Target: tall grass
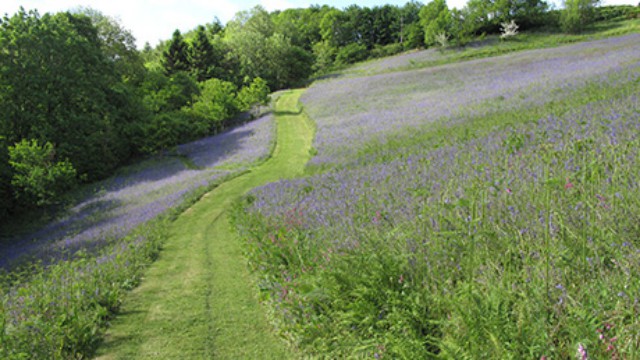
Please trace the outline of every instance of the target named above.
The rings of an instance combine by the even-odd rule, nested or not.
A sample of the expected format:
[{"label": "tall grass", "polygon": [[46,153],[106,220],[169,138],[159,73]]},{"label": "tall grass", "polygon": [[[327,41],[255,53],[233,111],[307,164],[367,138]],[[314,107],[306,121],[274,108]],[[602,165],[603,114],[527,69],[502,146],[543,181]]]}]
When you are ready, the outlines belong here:
[{"label": "tall grass", "polygon": [[631,62],[612,73],[563,90],[562,101],[531,102],[520,108],[500,105],[505,99],[495,98],[424,127],[402,130],[361,147],[341,160],[349,166],[295,181],[284,181],[254,190],[235,212],[236,223],[247,242],[247,255],[261,278],[260,286],[281,332],[310,355],[329,357],[422,358],[573,358],[586,352],[590,358],[632,358],[640,352],[640,281],[637,276],[640,269],[640,202],[636,194],[640,189],[640,74],[636,63]]}]

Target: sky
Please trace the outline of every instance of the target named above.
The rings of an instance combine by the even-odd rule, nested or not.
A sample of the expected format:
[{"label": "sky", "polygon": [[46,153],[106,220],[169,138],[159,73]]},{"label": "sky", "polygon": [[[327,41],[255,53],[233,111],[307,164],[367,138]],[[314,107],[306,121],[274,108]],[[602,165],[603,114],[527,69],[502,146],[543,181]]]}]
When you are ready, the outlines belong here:
[{"label": "sky", "polygon": [[[176,28],[184,33],[202,24],[213,22],[217,17],[225,25],[237,12],[250,9],[257,5],[262,5],[267,11],[282,10],[289,8],[305,8],[313,4],[328,5],[341,8],[354,4],[364,7],[370,7],[388,4],[402,6],[409,0],[353,0],[349,1],[319,0],[312,1],[302,0],[57,0],[53,1],[49,0],[2,0],[0,6],[0,15],[14,15],[21,6],[28,10],[37,9],[40,13],[64,11],[80,7],[89,7],[99,11],[106,15],[118,19],[125,28],[131,31],[137,41],[137,45],[140,49],[148,41],[153,47],[161,40],[168,40]],[[605,5],[622,4],[631,4],[635,5],[637,0],[602,0]],[[447,0],[448,6],[462,8],[467,0]],[[429,0],[423,0],[424,4]]]}]

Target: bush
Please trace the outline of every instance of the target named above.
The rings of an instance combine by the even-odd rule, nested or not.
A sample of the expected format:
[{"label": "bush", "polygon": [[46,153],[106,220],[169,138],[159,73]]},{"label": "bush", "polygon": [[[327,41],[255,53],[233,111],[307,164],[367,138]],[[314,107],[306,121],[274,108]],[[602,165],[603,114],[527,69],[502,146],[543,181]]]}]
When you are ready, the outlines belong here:
[{"label": "bush", "polygon": [[593,20],[596,21],[619,20],[635,17],[638,13],[638,8],[630,5],[617,5],[615,6],[604,6],[598,7],[594,9]]},{"label": "bush", "polygon": [[188,110],[167,112],[153,116],[143,129],[144,137],[144,143],[141,148],[144,153],[152,154],[160,150],[164,150],[169,149],[179,144],[207,134],[210,127],[207,124],[207,119],[200,116],[196,113]]},{"label": "bush", "polygon": [[339,49],[336,56],[336,64],[341,65],[345,65],[354,63],[365,60],[368,56],[368,52],[366,46],[360,44],[352,43]]},{"label": "bush", "polygon": [[516,24],[514,20],[509,21],[511,22],[505,22],[501,23],[501,29],[502,27],[500,39],[507,39],[515,36],[518,34],[518,30],[519,26]]},{"label": "bush", "polygon": [[332,46],[326,41],[322,41],[314,44],[313,47],[313,54],[315,58],[314,64],[312,68],[317,74],[321,74],[329,70],[333,65],[335,61],[336,55],[336,49]]},{"label": "bush", "polygon": [[386,46],[376,45],[371,52],[371,58],[380,58],[395,55],[405,50],[403,44],[397,43],[393,43]]},{"label": "bush", "polygon": [[76,171],[68,160],[55,162],[55,151],[53,145],[48,142],[41,146],[36,140],[28,140],[24,139],[20,142],[9,148],[9,163],[15,172],[11,181],[17,198],[22,205],[27,206],[33,205],[40,206],[53,204],[66,191],[70,189],[75,185]]}]

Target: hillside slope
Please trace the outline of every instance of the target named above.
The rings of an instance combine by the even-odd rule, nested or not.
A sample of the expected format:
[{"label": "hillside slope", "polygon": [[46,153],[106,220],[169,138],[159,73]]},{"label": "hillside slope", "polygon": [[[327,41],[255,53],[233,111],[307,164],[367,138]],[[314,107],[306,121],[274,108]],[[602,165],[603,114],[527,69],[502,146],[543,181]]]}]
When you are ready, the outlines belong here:
[{"label": "hillside slope", "polygon": [[280,328],[308,356],[331,358],[437,358],[450,359],[559,358],[634,358],[640,352],[640,248],[639,235],[640,193],[640,34],[411,71],[336,78],[314,84],[301,98],[318,127],[314,146],[318,154],[309,164],[314,176],[271,184],[251,191],[243,207],[235,213],[252,264],[261,274]]}]

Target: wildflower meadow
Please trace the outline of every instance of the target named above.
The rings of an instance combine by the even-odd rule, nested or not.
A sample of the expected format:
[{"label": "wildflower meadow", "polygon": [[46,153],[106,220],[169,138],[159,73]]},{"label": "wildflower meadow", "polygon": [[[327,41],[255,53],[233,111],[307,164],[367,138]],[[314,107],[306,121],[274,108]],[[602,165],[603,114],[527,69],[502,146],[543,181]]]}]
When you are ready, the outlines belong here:
[{"label": "wildflower meadow", "polygon": [[640,280],[640,242],[639,159],[640,137],[640,44],[638,34],[624,37],[406,72],[386,72],[376,75],[340,77],[314,84],[304,97],[305,108],[317,123],[316,156],[309,164],[310,177],[270,184],[252,191],[235,212],[236,224],[244,238],[250,263],[260,277],[259,286],[281,334],[296,347],[313,356],[381,358],[586,358],[634,358],[640,351]]}]

